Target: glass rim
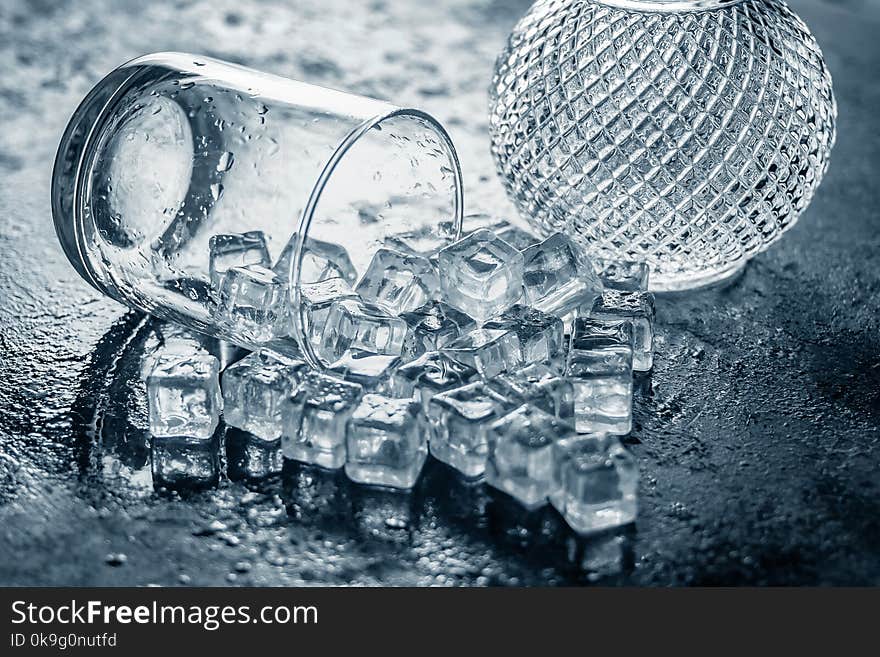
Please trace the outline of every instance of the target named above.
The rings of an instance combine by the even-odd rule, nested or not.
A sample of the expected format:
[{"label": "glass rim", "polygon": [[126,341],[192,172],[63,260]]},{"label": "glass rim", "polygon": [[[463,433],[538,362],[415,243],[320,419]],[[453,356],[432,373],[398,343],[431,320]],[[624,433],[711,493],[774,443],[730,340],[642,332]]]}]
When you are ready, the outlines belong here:
[{"label": "glass rim", "polygon": [[459,157],[450,136],[440,122],[424,111],[409,107],[400,107],[366,120],[351,131],[339,144],[325,164],[312,189],[307,203],[300,216],[296,234],[296,241],[288,275],[288,284],[295,336],[306,360],[314,369],[325,370],[329,367],[316,352],[307,334],[301,303],[300,276],[305,242],[321,197],[337,166],[354,145],[372,129],[393,118],[407,117],[423,121],[440,139],[450,163],[454,178],[453,217],[453,239],[460,238],[464,208],[464,188]]}]

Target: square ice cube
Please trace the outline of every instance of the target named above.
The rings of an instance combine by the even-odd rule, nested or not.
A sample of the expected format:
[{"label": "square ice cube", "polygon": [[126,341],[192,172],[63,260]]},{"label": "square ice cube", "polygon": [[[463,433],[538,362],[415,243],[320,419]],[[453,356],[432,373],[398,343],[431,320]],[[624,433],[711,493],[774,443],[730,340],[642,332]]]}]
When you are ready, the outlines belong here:
[{"label": "square ice cube", "polygon": [[251,480],[262,479],[281,472],[283,465],[283,460],[280,445],[280,440],[265,440],[246,431],[227,426],[226,437],[227,470],[230,480]]},{"label": "square ice cube", "polygon": [[593,265],[605,289],[612,289],[635,292],[640,291],[647,292],[649,283],[649,267],[645,262],[633,261],[624,261],[600,259],[593,259]]},{"label": "square ice cube", "polygon": [[150,432],[154,437],[182,436],[197,439],[210,439],[218,425],[222,402],[218,378],[220,365],[215,357],[207,354],[188,354],[170,353],[158,359],[146,381],[149,410]]},{"label": "square ice cube", "polygon": [[221,471],[220,446],[223,430],[220,427],[210,439],[194,442],[184,437],[163,437],[152,440],[150,446],[151,470],[154,487],[174,490],[185,489],[196,489],[214,486],[218,483]]},{"label": "square ice cube", "polygon": [[389,383],[392,375],[401,361],[400,357],[386,354],[375,354],[354,349],[350,349],[337,360],[329,364],[328,371],[335,373],[346,380],[359,384],[366,390],[373,391],[384,390]]},{"label": "square ice cube", "polygon": [[223,276],[229,268],[255,264],[270,267],[271,261],[263,232],[259,231],[251,231],[238,234],[221,234],[213,235],[209,241],[209,263],[210,281],[214,290],[219,290]]},{"label": "square ice cube", "polygon": [[145,344],[141,361],[139,374],[142,381],[146,380],[158,360],[164,356],[175,354],[183,356],[198,354],[214,354],[220,349],[217,341],[205,335],[169,322],[154,321],[156,343],[151,340]]},{"label": "square ice cube", "polygon": [[307,368],[306,362],[286,358],[268,351],[251,354],[225,370],[222,375],[221,384],[224,402],[224,418],[227,425],[242,429],[268,441],[276,440],[282,435],[281,412],[284,400],[294,393]]},{"label": "square ice cube", "polygon": [[349,478],[360,483],[404,489],[411,488],[416,482],[427,455],[427,448],[424,421],[419,412],[419,405],[409,399],[397,399],[375,394],[366,394],[348,421],[346,442],[348,454],[344,469]]},{"label": "square ice cube", "polygon": [[[345,248],[338,244],[319,240],[306,236],[303,249],[299,283],[315,283],[334,278],[341,278],[353,287],[357,279],[357,272]],[[291,263],[298,235],[294,234],[291,238],[272,268],[285,282],[289,280]]]},{"label": "square ice cube", "polygon": [[543,363],[529,365],[517,370],[499,375],[487,383],[495,390],[508,399],[527,402],[548,413],[571,424],[574,422],[574,387],[571,381],[561,376],[558,370]]},{"label": "square ice cube", "polygon": [[396,397],[413,398],[421,403],[423,411],[427,414],[430,401],[435,394],[460,387],[471,381],[478,373],[474,368],[456,361],[441,352],[431,351],[423,354],[415,360],[400,366],[395,372],[389,387],[389,394]]},{"label": "square ice cube", "polygon": [[345,356],[347,351],[354,350],[376,354],[398,356],[402,353],[404,342],[409,330],[405,320],[390,315],[380,307],[355,299],[342,299],[334,302],[330,308],[318,350],[318,354],[327,361],[332,363]]},{"label": "square ice cube", "polygon": [[476,328],[476,323],[470,316],[442,302],[436,301],[431,301],[417,309],[400,315],[410,328],[410,333],[404,348],[405,353],[413,358],[429,351],[435,351],[448,344],[463,334]]},{"label": "square ice cube", "polygon": [[307,283],[301,284],[299,289],[300,305],[305,332],[312,344],[316,347],[320,344],[322,333],[333,302],[340,299],[357,299],[357,295],[352,290],[347,281],[339,277],[327,279],[317,283]]},{"label": "square ice cube", "polygon": [[524,296],[528,304],[539,310],[562,316],[574,310],[581,305],[590,301],[601,293],[602,286],[588,257],[576,243],[564,234],[556,233],[540,243],[523,250],[524,266]]},{"label": "square ice cube", "polygon": [[442,274],[440,284],[446,302],[482,322],[508,308],[522,298],[523,256],[513,247],[488,230],[478,230],[461,240],[441,250],[439,254],[439,270]]},{"label": "square ice cube", "polygon": [[553,490],[550,496],[551,502],[576,532],[586,534],[601,531],[633,522],[637,514],[638,467],[633,456],[628,452],[616,437],[604,435],[587,435],[562,439],[553,445]]},{"label": "square ice cube", "polygon": [[503,372],[519,367],[522,363],[522,348],[516,332],[511,330],[501,329],[476,329],[458,338],[441,349],[443,353],[455,360],[474,368],[485,378],[491,378]]},{"label": "square ice cube", "polygon": [[558,440],[574,435],[574,427],[529,404],[524,404],[495,421],[488,428],[488,457],[486,467],[486,483],[510,495],[530,510],[543,506],[552,490],[552,444]]},{"label": "square ice cube", "polygon": [[251,342],[257,344],[268,342],[274,337],[282,335],[286,332],[289,318],[287,289],[285,283],[271,270],[259,265],[248,265],[241,267],[232,267],[224,274],[220,288],[219,298],[216,314],[217,321],[234,333]]},{"label": "square ice cube", "polygon": [[563,350],[564,334],[564,327],[561,319],[553,315],[531,308],[517,304],[484,325],[484,329],[489,330],[495,329],[516,331],[521,346],[522,362],[526,364],[552,361],[559,358]]},{"label": "square ice cube", "polygon": [[434,395],[428,408],[432,432],[430,443],[430,451],[435,458],[448,464],[468,477],[478,477],[484,473],[488,454],[488,441],[487,432],[491,423],[505,413],[511,405],[506,399],[482,383],[478,382]]},{"label": "square ice cube", "polygon": [[330,468],[339,468],[344,464],[346,455],[345,440],[346,424],[362,395],[361,386],[313,371],[304,376],[296,393],[285,402],[282,413],[283,429],[281,439],[282,451],[286,458]]},{"label": "square ice cube", "polygon": [[628,321],[601,321],[580,317],[576,320],[571,340],[566,369],[566,377],[571,381],[574,391],[575,427],[580,432],[592,433],[605,432],[622,435],[629,433],[632,423],[633,372],[632,367],[633,351],[633,339],[632,324]]},{"label": "square ice cube", "polygon": [[365,300],[383,308],[391,314],[395,315],[414,310],[422,306],[439,295],[439,280],[434,266],[428,259],[418,255],[408,254],[383,248],[376,251],[369,265],[355,290]]},{"label": "square ice cube", "polygon": [[655,315],[654,295],[646,292],[631,292],[616,290],[607,290],[594,301],[588,314],[592,318],[600,321],[611,320],[628,320],[632,322],[634,342],[633,353],[633,368],[637,371],[649,371],[653,364],[653,327]]}]

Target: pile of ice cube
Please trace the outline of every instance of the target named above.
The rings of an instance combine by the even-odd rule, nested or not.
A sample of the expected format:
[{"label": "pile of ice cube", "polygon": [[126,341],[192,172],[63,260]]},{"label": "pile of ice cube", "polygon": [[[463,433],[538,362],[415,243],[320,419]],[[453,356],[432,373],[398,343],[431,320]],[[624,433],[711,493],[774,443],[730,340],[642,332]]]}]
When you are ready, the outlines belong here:
[{"label": "pile of ice cube", "polygon": [[[652,368],[654,301],[647,289],[648,269],[643,263],[591,261],[571,239],[558,232],[541,241],[520,229],[504,223],[471,232],[457,242],[435,251],[419,252],[402,239],[378,250],[359,280],[346,252],[336,245],[306,240],[299,296],[307,335],[315,352],[328,364],[327,372],[312,370],[305,362],[264,348],[225,369],[220,379],[218,361],[208,354],[159,356],[148,381],[152,431],[156,438],[186,435],[198,440],[213,436],[223,409],[225,423],[269,443],[278,442],[285,457],[327,468],[342,468],[355,482],[405,489],[415,485],[428,453],[469,477],[481,477],[531,510],[552,503],[576,532],[589,533],[633,522],[636,514],[637,465],[618,437],[631,432],[633,372]],[[281,272],[289,268],[290,247],[270,270],[265,239],[257,232],[214,237],[211,244],[211,276],[218,322],[234,325],[259,344],[290,333],[290,298]]]}]

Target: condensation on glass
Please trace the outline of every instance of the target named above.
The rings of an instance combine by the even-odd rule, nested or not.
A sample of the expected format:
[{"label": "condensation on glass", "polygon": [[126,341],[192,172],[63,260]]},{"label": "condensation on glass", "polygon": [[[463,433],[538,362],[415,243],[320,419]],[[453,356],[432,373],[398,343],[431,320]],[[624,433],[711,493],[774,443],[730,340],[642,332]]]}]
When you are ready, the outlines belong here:
[{"label": "condensation on glass", "polygon": [[653,290],[689,289],[727,278],[792,227],[813,196],[827,168],[835,138],[836,110],[831,78],[818,44],[805,25],[782,0],[539,0],[514,29],[497,62],[491,91],[490,127],[496,164],[509,194],[535,230],[544,235],[563,230],[599,258],[647,261]]},{"label": "condensation on glass", "polygon": [[251,335],[217,321],[217,291],[208,265],[211,237],[260,231],[272,262],[289,288],[291,315],[290,332],[271,338],[269,345],[287,353],[302,351],[315,367],[322,365],[304,334],[299,304],[299,286],[304,247],[311,240],[341,246],[348,254],[356,276],[363,273],[376,249],[400,237],[443,244],[459,237],[463,202],[460,168],[453,145],[438,121],[420,111],[287,79],[205,57],[179,53],[159,53],[138,58],[113,71],[95,87],[76,110],[60,143],[53,175],[52,204],[55,226],[67,256],[83,278],[110,296],[133,307],[251,348],[265,346]]}]

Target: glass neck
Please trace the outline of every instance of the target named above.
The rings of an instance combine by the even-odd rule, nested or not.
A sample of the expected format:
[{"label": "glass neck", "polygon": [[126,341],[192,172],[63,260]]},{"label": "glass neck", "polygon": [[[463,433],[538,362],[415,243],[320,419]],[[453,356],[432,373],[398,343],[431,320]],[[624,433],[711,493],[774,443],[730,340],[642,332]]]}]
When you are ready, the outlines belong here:
[{"label": "glass neck", "polygon": [[619,8],[642,11],[665,12],[675,12],[702,11],[718,9],[741,3],[745,0],[595,0],[599,3]]}]

